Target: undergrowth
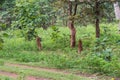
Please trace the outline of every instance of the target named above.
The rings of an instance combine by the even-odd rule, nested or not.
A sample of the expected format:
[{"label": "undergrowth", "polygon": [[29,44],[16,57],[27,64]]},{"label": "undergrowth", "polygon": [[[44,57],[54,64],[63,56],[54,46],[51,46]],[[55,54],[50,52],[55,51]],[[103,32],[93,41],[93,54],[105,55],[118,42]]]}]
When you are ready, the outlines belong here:
[{"label": "undergrowth", "polygon": [[[14,31],[12,33],[9,38],[4,38],[4,45],[3,50],[0,51],[0,58],[9,59],[14,59],[15,61],[22,62],[43,62],[43,66],[45,62],[45,64],[48,64],[48,66],[65,69],[75,69],[79,70],[83,72],[88,72],[95,73],[104,74],[112,76],[119,76],[120,78],[120,62],[119,64],[120,58],[120,35],[118,34],[117,33],[117,28],[113,26],[115,24],[109,24],[106,28],[106,24],[101,24],[101,38],[97,39],[95,37],[94,27],[91,25],[87,27],[77,27],[77,37],[76,41],[79,41],[77,40],[82,39],[83,45],[83,49],[84,49],[81,54],[78,54],[77,51],[77,46],[73,49],[72,50],[69,46],[69,29],[64,27],[57,28],[57,27],[50,28],[47,30],[39,29],[35,30],[39,33],[39,35],[42,39],[42,51],[37,51],[37,49],[35,39],[34,39],[31,41],[26,41],[20,33],[21,32],[20,30]],[[13,33],[17,33],[15,34],[13,36]]]}]

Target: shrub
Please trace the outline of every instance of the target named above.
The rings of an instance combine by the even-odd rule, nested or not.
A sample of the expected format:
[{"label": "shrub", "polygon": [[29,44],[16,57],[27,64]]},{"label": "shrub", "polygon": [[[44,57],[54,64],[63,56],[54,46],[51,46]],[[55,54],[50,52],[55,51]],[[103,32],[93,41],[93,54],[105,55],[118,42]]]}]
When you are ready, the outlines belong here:
[{"label": "shrub", "polygon": [[119,73],[120,75],[120,66],[119,61],[115,58],[117,57],[112,57],[111,61],[108,61],[104,59],[104,58],[94,54],[87,56],[86,57],[84,61],[85,62],[87,62],[87,67],[86,68],[90,71],[95,72],[93,73],[98,73],[99,72],[101,74],[105,74],[109,75],[120,76]]}]

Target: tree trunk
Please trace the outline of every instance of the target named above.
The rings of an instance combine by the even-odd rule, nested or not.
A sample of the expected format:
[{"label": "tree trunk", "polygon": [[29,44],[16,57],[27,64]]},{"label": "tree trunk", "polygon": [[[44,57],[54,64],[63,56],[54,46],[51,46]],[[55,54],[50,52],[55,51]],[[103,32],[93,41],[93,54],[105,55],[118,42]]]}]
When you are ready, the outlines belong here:
[{"label": "tree trunk", "polygon": [[118,27],[119,35],[120,33],[120,19],[119,22]]},{"label": "tree trunk", "polygon": [[96,24],[95,22],[96,30],[96,38],[99,38],[100,36],[100,29],[99,24],[100,20],[99,19],[100,13],[99,6],[99,2],[96,1],[95,5],[96,13],[95,11],[96,17],[95,15],[96,19]]},{"label": "tree trunk", "polygon": [[82,43],[82,42],[83,41],[79,40],[78,45],[78,53],[82,53],[80,52],[83,50]]},{"label": "tree trunk", "polygon": [[96,38],[99,38],[100,36],[100,30],[99,23],[99,19],[96,19]]},{"label": "tree trunk", "polygon": [[[68,24],[68,26],[70,30],[70,46],[71,48],[75,47],[76,43],[76,30],[74,26],[74,19],[69,19]],[[68,16],[71,17],[76,15],[77,8],[77,4],[75,4],[74,9],[73,11],[73,5],[71,1],[69,1],[68,4],[69,5],[68,8]],[[71,12],[74,11],[74,13]],[[74,0],[76,1],[78,0]]]},{"label": "tree trunk", "polygon": [[74,26],[74,22],[73,21],[69,21],[68,25],[70,29],[70,47],[73,47],[71,48],[75,47],[76,43],[76,30]]},{"label": "tree trunk", "polygon": [[41,40],[41,39],[38,35],[36,38],[36,42],[38,50],[40,51],[42,49]]},{"label": "tree trunk", "polygon": [[120,32],[120,7],[118,2],[115,2],[114,5],[114,9],[115,15],[117,20],[119,20],[118,28],[119,34]]}]

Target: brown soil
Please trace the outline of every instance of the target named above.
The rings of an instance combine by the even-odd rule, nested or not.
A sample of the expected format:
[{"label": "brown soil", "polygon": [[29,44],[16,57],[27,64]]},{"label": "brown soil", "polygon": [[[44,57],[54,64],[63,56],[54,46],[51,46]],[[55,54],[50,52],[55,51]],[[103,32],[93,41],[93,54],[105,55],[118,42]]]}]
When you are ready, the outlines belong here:
[{"label": "brown soil", "polygon": [[9,72],[1,71],[0,70],[0,75],[5,76],[7,76],[13,78],[17,78],[19,76],[17,74]]},{"label": "brown soil", "polygon": [[[0,75],[9,77],[15,79],[16,79],[20,76],[18,74],[10,72],[2,71],[0,71]],[[42,78],[31,76],[27,76],[25,80],[51,80],[49,79]]]},{"label": "brown soil", "polygon": [[48,80],[50,79],[40,78],[36,78],[32,76],[29,76],[25,79],[28,80]]},{"label": "brown soil", "polygon": [[51,68],[53,69],[49,68],[43,68],[39,67],[31,66],[20,64],[7,63],[4,65],[17,67],[25,68],[32,69],[40,71],[44,71],[56,73],[63,73],[61,74],[65,73],[63,74],[68,74],[70,73],[64,70],[55,69]]}]

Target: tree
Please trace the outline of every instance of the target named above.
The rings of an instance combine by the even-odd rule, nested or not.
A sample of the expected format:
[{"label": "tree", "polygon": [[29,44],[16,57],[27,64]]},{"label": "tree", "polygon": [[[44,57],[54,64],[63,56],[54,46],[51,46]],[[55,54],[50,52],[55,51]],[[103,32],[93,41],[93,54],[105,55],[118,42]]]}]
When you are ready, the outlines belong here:
[{"label": "tree", "polygon": [[[73,6],[72,1],[69,0],[68,3],[68,16],[70,17],[68,21],[68,26],[70,30],[70,45],[72,48],[75,47],[76,41],[76,30],[74,26],[74,19],[72,19],[72,16],[75,16],[76,14],[78,4],[77,3],[74,5],[74,9]],[[77,0],[74,1],[76,2]]]},{"label": "tree", "polygon": [[13,21],[12,26],[17,28],[22,29],[25,31],[26,31],[25,34],[27,40],[31,40],[32,39],[36,36],[38,35],[36,34],[35,30],[37,27],[41,27],[45,28],[51,25],[48,24],[50,24],[52,16],[53,16],[52,13],[53,13],[52,10],[52,6],[51,8],[49,3],[51,3],[47,0],[16,0],[16,5],[14,9],[14,11],[15,21]]},{"label": "tree", "polygon": [[2,6],[1,12],[2,16],[1,14],[1,21],[2,19],[1,24],[2,24],[4,28],[2,29],[4,30],[11,27],[12,19],[13,19],[12,15],[13,13],[13,9],[15,5],[15,0],[5,0],[4,4]]},{"label": "tree", "polygon": [[118,30],[120,34],[120,7],[118,2],[114,2],[114,9],[115,15],[117,20],[119,20]]},{"label": "tree", "polygon": [[[79,0],[80,2],[78,3],[81,3],[89,5],[89,7],[87,7],[87,6],[82,9],[85,10],[80,12],[82,13],[87,15],[84,16],[90,16],[88,18],[90,17],[91,19],[90,15],[91,17],[92,15],[92,19],[95,19],[95,25],[96,31],[95,29],[96,33],[96,38],[99,38],[100,36],[100,25],[99,27],[100,21],[101,19],[107,16],[108,12],[107,11],[107,15],[106,12],[105,12],[108,7],[105,6],[107,5],[109,5],[105,3],[109,3],[110,6],[111,1],[112,2],[116,0]],[[83,13],[83,12],[84,12],[85,13]]]},{"label": "tree", "polygon": [[[70,45],[71,47],[75,47],[76,40],[75,39],[76,34],[76,30],[74,26],[74,23],[78,21],[76,20],[80,20],[81,23],[80,24],[84,23],[87,24],[86,20],[87,21],[90,22],[94,22],[95,26],[96,36],[96,38],[99,38],[100,36],[100,28],[99,23],[100,25],[100,21],[105,15],[106,17],[105,12],[105,10],[108,8],[104,7],[107,5],[104,3],[110,3],[116,0],[59,0],[61,1],[57,1],[57,3],[61,4],[58,6],[65,7],[68,9],[68,14],[67,12],[68,16],[68,26],[70,29]],[[78,7],[80,8],[77,8]]]},{"label": "tree", "polygon": [[5,1],[5,0],[1,0],[0,3],[0,7]]}]

